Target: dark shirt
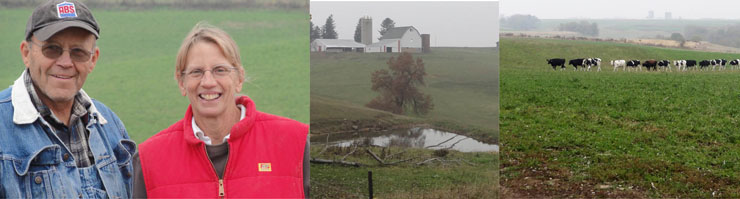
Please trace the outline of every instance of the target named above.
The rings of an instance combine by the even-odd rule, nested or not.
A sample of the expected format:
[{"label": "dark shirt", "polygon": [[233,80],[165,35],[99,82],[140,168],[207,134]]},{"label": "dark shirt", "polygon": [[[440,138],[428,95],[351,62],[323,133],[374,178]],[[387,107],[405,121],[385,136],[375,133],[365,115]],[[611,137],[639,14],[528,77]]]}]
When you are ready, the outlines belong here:
[{"label": "dark shirt", "polygon": [[69,150],[75,161],[77,167],[82,168],[90,166],[95,162],[88,143],[89,132],[86,127],[88,123],[88,110],[91,106],[91,102],[85,99],[79,91],[75,96],[69,120],[69,126],[65,125],[40,99],[34,84],[30,76],[30,71],[27,70],[24,76],[25,84],[32,102],[42,118],[47,122],[51,130],[50,134],[55,134]]},{"label": "dark shirt", "polygon": [[[223,175],[228,158],[229,148],[227,142],[223,142],[222,144],[216,145],[206,145],[206,152],[216,172],[219,179],[223,179]],[[146,187],[138,153],[133,156],[134,170],[134,183],[133,198],[147,198]],[[306,198],[308,198],[310,189],[310,165],[309,160],[310,156],[310,144],[308,138],[304,149],[303,168],[304,194]]]}]

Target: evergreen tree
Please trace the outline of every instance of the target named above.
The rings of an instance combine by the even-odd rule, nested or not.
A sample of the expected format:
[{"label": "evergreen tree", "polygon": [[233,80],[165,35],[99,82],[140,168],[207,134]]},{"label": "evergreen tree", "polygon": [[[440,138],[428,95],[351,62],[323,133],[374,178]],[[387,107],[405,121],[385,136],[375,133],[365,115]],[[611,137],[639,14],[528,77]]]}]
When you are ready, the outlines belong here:
[{"label": "evergreen tree", "polygon": [[354,35],[354,40],[359,43],[361,42],[361,19],[358,20],[358,21]]},{"label": "evergreen tree", "polygon": [[320,39],[321,37],[321,31],[319,27],[314,25],[311,21],[310,23],[310,42],[312,42],[316,39]]},{"label": "evergreen tree", "polygon": [[330,15],[327,19],[325,23],[321,29],[322,33],[321,37],[324,39],[337,39],[338,37],[338,35],[335,30],[335,24],[333,19],[333,15]]},{"label": "evergreen tree", "polygon": [[392,19],[388,18],[386,18],[382,21],[380,31],[379,29],[380,36],[378,39],[382,38],[388,30],[395,27],[395,23]]}]

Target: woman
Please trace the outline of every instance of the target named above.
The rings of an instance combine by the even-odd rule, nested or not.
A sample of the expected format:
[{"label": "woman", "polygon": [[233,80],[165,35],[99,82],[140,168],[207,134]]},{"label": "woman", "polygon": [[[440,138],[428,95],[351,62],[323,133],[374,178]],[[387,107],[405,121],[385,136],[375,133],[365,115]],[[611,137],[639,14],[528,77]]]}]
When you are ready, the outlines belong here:
[{"label": "woman", "polygon": [[228,34],[218,28],[198,23],[183,41],[177,57],[175,75],[182,95],[189,99],[190,104],[183,119],[140,144],[138,158],[135,165],[134,197],[248,197],[295,198],[307,196],[308,166],[308,145],[307,140],[308,126],[293,120],[256,111],[254,102],[246,96],[239,96],[244,78],[244,73],[238,48]]}]

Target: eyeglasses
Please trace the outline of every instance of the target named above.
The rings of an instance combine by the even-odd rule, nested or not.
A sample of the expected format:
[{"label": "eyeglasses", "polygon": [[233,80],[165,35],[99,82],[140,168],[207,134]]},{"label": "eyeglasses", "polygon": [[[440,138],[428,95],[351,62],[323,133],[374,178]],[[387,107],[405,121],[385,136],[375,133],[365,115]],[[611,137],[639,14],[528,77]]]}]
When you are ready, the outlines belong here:
[{"label": "eyeglasses", "polygon": [[88,51],[84,49],[80,48],[63,49],[60,45],[54,44],[47,44],[41,45],[30,41],[28,42],[41,47],[42,54],[46,57],[50,59],[56,59],[60,57],[65,51],[69,51],[69,54],[72,60],[76,62],[84,62],[89,61],[93,53],[92,51]]},{"label": "eyeglasses", "polygon": [[181,74],[185,75],[190,78],[195,79],[199,79],[203,77],[207,71],[210,71],[212,75],[216,78],[220,78],[224,77],[228,75],[233,71],[237,69],[236,67],[230,66],[216,66],[210,70],[196,69],[192,70],[188,72],[182,72]]}]

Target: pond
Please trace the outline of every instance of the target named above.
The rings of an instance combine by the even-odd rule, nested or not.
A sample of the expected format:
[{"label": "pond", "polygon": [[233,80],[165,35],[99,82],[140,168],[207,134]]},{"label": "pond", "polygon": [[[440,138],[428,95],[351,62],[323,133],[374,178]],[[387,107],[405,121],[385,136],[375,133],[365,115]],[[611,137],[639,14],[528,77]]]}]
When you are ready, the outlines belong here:
[{"label": "pond", "polygon": [[361,133],[339,133],[329,135],[311,136],[311,140],[312,144],[322,144],[327,143],[327,136],[329,145],[334,146],[348,147],[354,143],[362,145],[394,146],[401,147],[427,148],[430,149],[443,149],[447,148],[463,152],[499,152],[499,146],[495,144],[490,144],[484,143],[463,135],[426,128],[411,128],[409,129],[400,129],[381,132]]}]

